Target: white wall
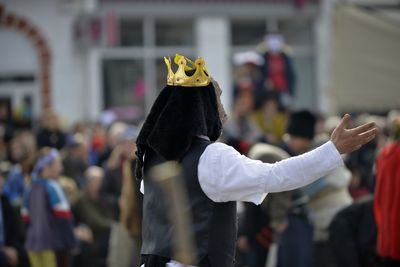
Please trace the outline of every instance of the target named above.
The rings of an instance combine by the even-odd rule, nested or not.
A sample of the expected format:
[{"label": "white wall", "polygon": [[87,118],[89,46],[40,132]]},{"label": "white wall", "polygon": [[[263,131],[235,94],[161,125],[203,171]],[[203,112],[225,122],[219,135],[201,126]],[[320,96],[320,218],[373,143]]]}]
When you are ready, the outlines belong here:
[{"label": "white wall", "polygon": [[27,37],[15,30],[10,28],[0,28],[0,73],[6,74],[7,73],[37,73],[38,60],[33,45],[31,45]]},{"label": "white wall", "polygon": [[231,105],[232,87],[232,83],[230,65],[231,65],[230,52],[230,25],[228,19],[221,17],[203,17],[196,20],[196,37],[197,53],[205,59],[207,68],[218,83],[223,91],[221,98],[221,100],[228,111]]},{"label": "white wall", "polygon": [[331,100],[329,96],[329,89],[331,81],[330,72],[331,72],[332,52],[332,30],[333,16],[337,0],[321,0],[319,15],[317,16],[314,31],[315,29],[316,57],[317,95],[318,99],[318,110],[324,114],[333,113],[331,107]]},{"label": "white wall", "polygon": [[[83,56],[78,53],[75,49],[73,41],[73,23],[75,14],[70,10],[69,11],[62,8],[59,1],[49,0],[38,0],[32,1],[16,0],[10,1],[0,0],[5,6],[7,12],[12,12],[19,16],[25,17],[32,23],[38,27],[50,46],[52,57],[51,82],[52,94],[52,104],[56,111],[65,119],[69,122],[73,122],[86,116],[84,105],[87,100],[83,96],[85,80],[82,61]],[[1,46],[0,51],[0,58],[6,58],[8,61],[0,63],[0,71],[4,71],[8,68],[20,68],[26,66],[31,69],[37,61],[36,55],[33,54],[34,50],[27,38],[21,37],[16,37],[15,34],[0,32],[0,38],[7,38],[13,35],[10,40],[0,41],[0,44],[7,44],[5,47]],[[17,60],[13,63],[9,63],[13,58]]]}]

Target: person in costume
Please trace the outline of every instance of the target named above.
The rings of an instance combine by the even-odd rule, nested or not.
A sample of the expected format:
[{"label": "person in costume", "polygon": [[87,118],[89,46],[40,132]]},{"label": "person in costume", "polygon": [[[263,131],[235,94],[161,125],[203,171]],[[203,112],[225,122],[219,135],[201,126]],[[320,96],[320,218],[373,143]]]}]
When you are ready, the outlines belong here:
[{"label": "person in costume", "polygon": [[393,119],[392,134],[392,141],[386,145],[379,155],[376,161],[376,185],[374,203],[374,214],[378,232],[377,249],[378,256],[383,260],[382,266],[400,266],[400,215],[400,164],[400,115]]},{"label": "person in costume", "polygon": [[330,141],[307,153],[272,164],[250,159],[240,154],[232,147],[216,141],[221,134],[226,115],[220,97],[222,91],[205,67],[205,61],[200,57],[194,62],[178,54],[173,61],[179,66],[176,72],[172,71],[171,60],[164,58],[168,69],[167,85],[160,93],[144,123],[137,139],[137,160],[136,177],[143,182],[142,258],[141,265],[145,267],[184,266],[173,258],[172,241],[173,226],[168,219],[168,212],[166,201],[157,183],[151,179],[149,171],[155,166],[166,161],[175,160],[181,164],[183,171],[183,178],[188,197],[188,206],[192,214],[192,226],[195,243],[197,261],[194,265],[200,267],[232,267],[234,262],[237,225],[236,210],[236,201],[244,201],[260,204],[268,193],[292,190],[306,185],[327,174],[331,171],[343,165],[341,154],[353,151],[374,138],[376,132],[375,123],[369,123],[353,129],[345,129],[350,117],[346,114],[333,133]]},{"label": "person in costume", "polygon": [[66,195],[57,180],[62,171],[62,166],[61,159],[57,150],[45,147],[40,150],[38,160],[37,160],[32,173],[32,182],[31,186],[24,195],[23,204],[21,211],[23,219],[27,225],[27,231],[25,245],[27,250],[30,263],[32,267],[68,267],[70,264],[70,252],[76,245],[73,229],[72,213]]}]

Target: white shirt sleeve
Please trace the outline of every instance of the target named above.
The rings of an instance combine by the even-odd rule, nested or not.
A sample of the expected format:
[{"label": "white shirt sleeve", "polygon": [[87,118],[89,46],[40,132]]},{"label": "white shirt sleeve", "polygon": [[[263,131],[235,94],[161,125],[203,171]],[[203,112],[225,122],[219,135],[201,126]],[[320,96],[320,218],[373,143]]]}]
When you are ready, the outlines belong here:
[{"label": "white shirt sleeve", "polygon": [[242,155],[233,148],[223,143],[214,143],[208,146],[203,153],[200,158],[198,166],[198,176],[200,185],[202,189],[209,198],[215,202],[240,201],[252,202],[256,204],[260,204],[268,193],[286,191],[302,187],[324,176],[335,169],[343,165],[343,161],[339,153],[333,143],[330,141],[323,145],[307,153],[272,164],[250,159]]}]

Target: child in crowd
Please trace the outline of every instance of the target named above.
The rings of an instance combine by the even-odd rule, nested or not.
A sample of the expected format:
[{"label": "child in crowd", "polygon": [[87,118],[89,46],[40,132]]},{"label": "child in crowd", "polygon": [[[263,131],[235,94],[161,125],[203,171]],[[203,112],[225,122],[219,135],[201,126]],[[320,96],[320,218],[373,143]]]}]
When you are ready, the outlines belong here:
[{"label": "child in crowd", "polygon": [[65,194],[57,180],[63,168],[59,154],[57,150],[45,147],[40,150],[39,155],[33,170],[32,177],[32,184],[25,194],[21,211],[23,219],[27,225],[27,236],[25,244],[27,249],[30,262],[32,267],[66,267],[70,265],[70,252],[74,247],[76,243],[73,231],[73,222],[69,204]]}]

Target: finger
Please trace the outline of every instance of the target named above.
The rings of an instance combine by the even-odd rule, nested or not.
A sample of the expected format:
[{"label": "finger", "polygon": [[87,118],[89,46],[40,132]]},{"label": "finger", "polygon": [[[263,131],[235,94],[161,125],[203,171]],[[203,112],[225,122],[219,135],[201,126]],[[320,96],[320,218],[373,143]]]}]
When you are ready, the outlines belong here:
[{"label": "finger", "polygon": [[376,137],[376,132],[374,132],[374,134],[368,137],[367,138],[367,139],[365,143],[367,143],[375,139]]},{"label": "finger", "polygon": [[360,144],[365,144],[369,142],[375,138],[377,130],[378,129],[374,128],[358,136],[358,140],[357,143]]},{"label": "finger", "polygon": [[375,122],[369,122],[371,123],[367,123],[357,127],[350,130],[352,134],[361,134],[369,130],[374,128],[376,126]]},{"label": "finger", "polygon": [[371,128],[373,129],[369,129],[369,130],[364,132],[360,134],[358,134],[358,137],[367,138],[373,135],[376,135],[377,131],[377,128]]},{"label": "finger", "polygon": [[343,117],[338,126],[337,125],[337,129],[345,129],[351,118],[351,116],[350,115],[346,113]]}]

